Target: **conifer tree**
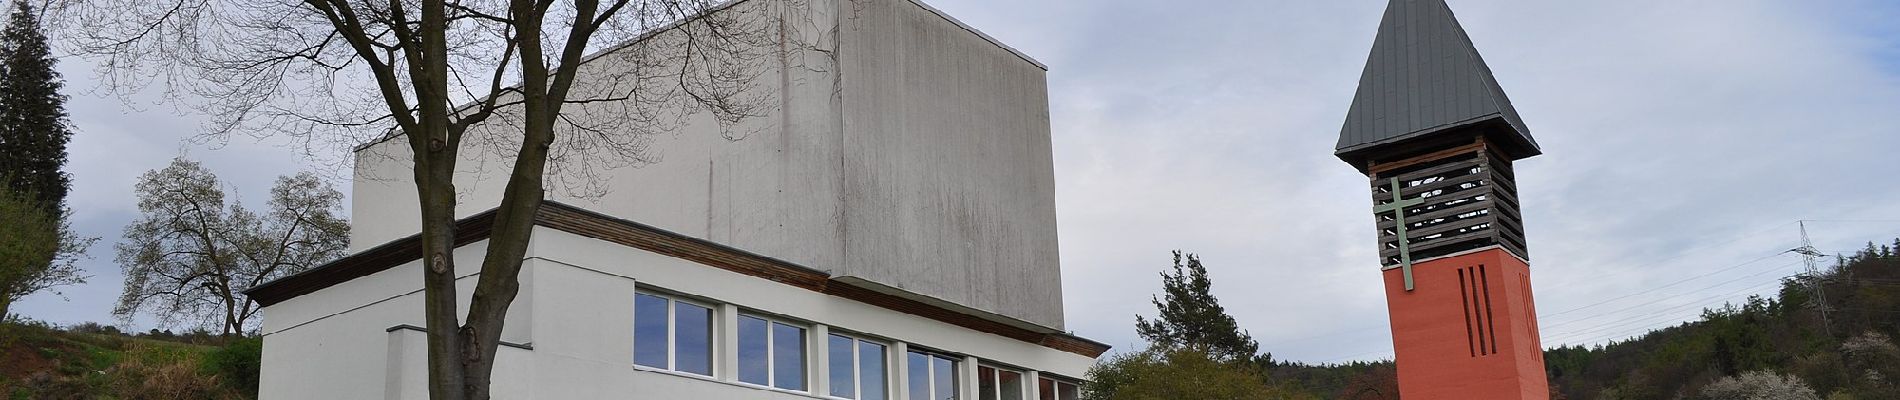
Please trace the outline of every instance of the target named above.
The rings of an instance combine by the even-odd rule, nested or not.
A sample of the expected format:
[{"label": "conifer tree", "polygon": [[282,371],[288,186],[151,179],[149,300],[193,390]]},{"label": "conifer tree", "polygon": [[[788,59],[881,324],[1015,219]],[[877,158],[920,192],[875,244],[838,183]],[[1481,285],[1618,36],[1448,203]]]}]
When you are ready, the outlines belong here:
[{"label": "conifer tree", "polygon": [[65,96],[59,93],[63,85],[35,11],[27,0],[14,0],[14,9],[4,30],[0,32],[0,155],[0,175],[10,192],[30,196],[38,205],[54,215],[61,215],[69,186],[69,176],[61,170],[67,159],[66,147],[71,135],[64,108]]},{"label": "conifer tree", "polygon": [[1223,361],[1252,361],[1258,352],[1258,345],[1249,334],[1239,329],[1236,322],[1224,309],[1210,292],[1212,282],[1197,255],[1184,253],[1178,250],[1173,252],[1174,262],[1172,270],[1162,272],[1164,295],[1152,300],[1160,314],[1153,320],[1137,315],[1137,333],[1155,346],[1171,348],[1180,347],[1203,351]]}]

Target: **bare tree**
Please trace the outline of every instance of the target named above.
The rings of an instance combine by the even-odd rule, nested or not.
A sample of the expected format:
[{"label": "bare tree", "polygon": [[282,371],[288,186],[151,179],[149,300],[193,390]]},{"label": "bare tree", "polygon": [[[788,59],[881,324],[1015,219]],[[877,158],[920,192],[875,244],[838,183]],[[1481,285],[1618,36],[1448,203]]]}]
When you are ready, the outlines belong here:
[{"label": "bare tree", "polygon": [[187,323],[200,326],[219,326],[222,335],[240,335],[250,330],[259,306],[238,292],[268,280],[300,272],[340,257],[347,245],[348,222],[342,218],[342,194],[310,173],[279,177],[271,191],[266,212],[258,214],[235,202],[227,203],[219,178],[200,164],[179,157],[165,168],[146,172],[135,186],[141,217],[125,227],[125,241],[117,245],[117,260],[125,270],[125,289],[113,314],[125,319],[142,310],[153,312],[163,324]]},{"label": "bare tree", "polygon": [[[283,1],[205,0],[71,0],[54,12],[77,51],[97,56],[108,87],[134,91],[155,82],[169,91],[209,99],[195,104],[214,118],[214,135],[242,132],[302,138],[308,149],[327,143],[360,144],[390,130],[407,143],[420,210],[430,394],[435,399],[485,399],[505,314],[518,291],[518,277],[537,209],[546,194],[547,176],[561,168],[585,174],[604,164],[638,164],[650,161],[646,137],[678,127],[689,120],[710,118],[736,139],[739,121],[759,114],[773,99],[752,86],[763,62],[787,59],[786,26],[810,20],[785,15],[805,8],[794,0],[740,2],[731,8],[714,0],[317,0]],[[461,151],[494,150],[513,159],[465,321],[458,324],[453,250],[457,192],[452,180]],[[614,62],[589,63],[598,44],[625,44],[597,56]]]}]

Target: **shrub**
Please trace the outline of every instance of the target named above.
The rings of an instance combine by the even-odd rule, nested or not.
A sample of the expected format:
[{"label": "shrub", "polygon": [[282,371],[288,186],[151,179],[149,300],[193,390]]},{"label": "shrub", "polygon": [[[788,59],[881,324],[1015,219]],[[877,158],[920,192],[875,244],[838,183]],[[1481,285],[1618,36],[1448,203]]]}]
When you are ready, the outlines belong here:
[{"label": "shrub", "polygon": [[1224,362],[1205,352],[1186,349],[1152,349],[1144,352],[1115,356],[1092,368],[1084,392],[1085,398],[1092,400],[1162,400],[1185,399],[1228,400],[1279,399],[1290,397],[1276,388],[1267,385],[1261,372],[1249,362]]},{"label": "shrub", "polygon": [[220,376],[226,387],[249,396],[255,396],[258,392],[260,375],[262,340],[256,337],[249,337],[235,340],[209,353],[205,360],[205,367],[212,374]]},{"label": "shrub", "polygon": [[126,350],[129,355],[103,373],[107,378],[104,392],[115,399],[227,399],[235,397],[222,389],[216,376],[201,374],[191,363],[183,362],[189,360],[189,353],[168,351],[142,344],[134,343]]},{"label": "shrub", "polygon": [[76,324],[65,329],[69,332],[95,334],[118,335],[122,332],[115,326],[102,324],[88,321]]},{"label": "shrub", "polygon": [[114,367],[105,373],[112,378],[109,382],[108,392],[122,399],[212,399],[221,398],[217,378],[197,374],[190,366],[175,364],[153,364],[134,358]]}]

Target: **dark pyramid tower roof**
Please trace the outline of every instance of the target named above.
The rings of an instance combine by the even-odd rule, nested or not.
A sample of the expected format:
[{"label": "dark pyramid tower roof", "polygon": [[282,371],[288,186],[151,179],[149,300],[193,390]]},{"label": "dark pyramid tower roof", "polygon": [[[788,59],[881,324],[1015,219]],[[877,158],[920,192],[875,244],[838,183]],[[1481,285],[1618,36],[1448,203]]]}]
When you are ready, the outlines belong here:
[{"label": "dark pyramid tower roof", "polygon": [[1438,150],[1447,143],[1467,144],[1480,135],[1509,159],[1520,159],[1542,153],[1491,72],[1443,0],[1392,0],[1387,8],[1338,142],[1335,155],[1363,171],[1373,162]]}]

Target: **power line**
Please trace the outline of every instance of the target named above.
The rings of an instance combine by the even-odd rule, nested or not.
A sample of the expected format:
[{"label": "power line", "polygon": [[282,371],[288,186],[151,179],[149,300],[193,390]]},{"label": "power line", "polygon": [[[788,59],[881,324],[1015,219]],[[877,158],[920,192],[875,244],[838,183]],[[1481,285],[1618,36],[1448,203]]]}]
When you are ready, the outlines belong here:
[{"label": "power line", "polygon": [[[1703,311],[1720,306],[1732,305],[1735,295],[1753,292],[1777,283],[1768,283],[1701,299],[1696,302],[1657,311],[1651,314],[1626,319],[1587,330],[1572,332],[1555,336],[1557,342],[1591,343],[1614,337],[1622,336],[1691,321],[1696,316],[1682,315],[1682,311],[1692,310]],[[1617,332],[1607,335],[1593,337],[1589,336],[1604,332]],[[1632,326],[1638,326],[1638,329],[1624,329]],[[1713,300],[1720,300],[1720,304],[1714,303]],[[1579,340],[1579,338],[1590,338],[1587,340]]]},{"label": "power line", "polygon": [[1336,363],[1342,361],[1359,358],[1363,356],[1372,355],[1383,355],[1393,353],[1394,350],[1390,349],[1383,350],[1378,350],[1366,352],[1340,357],[1325,360],[1321,362],[1321,365]]},{"label": "power line", "polygon": [[[1790,252],[1783,251],[1705,274],[1696,276],[1638,292],[1632,293],[1555,313],[1539,315],[1539,320],[1549,318],[1601,305],[1698,279],[1718,274],[1783,254]],[[1718,245],[1732,243],[1791,224],[1800,224],[1804,222],[1900,222],[1900,220],[1868,219],[1829,219],[1823,220],[1806,219],[1786,222],[1715,244]],[[1689,251],[1712,246],[1706,244],[1683,250],[1679,255],[1662,260],[1636,268],[1646,268],[1685,257],[1693,252]]]},{"label": "power line", "polygon": [[1582,329],[1551,336],[1552,338],[1569,339],[1618,327],[1627,326],[1633,321],[1652,321],[1659,317],[1667,317],[1678,311],[1693,309],[1705,309],[1716,304],[1711,303],[1719,300],[1725,304],[1729,303],[1732,296],[1755,291],[1769,286],[1782,284],[1778,281],[1763,283],[1730,292],[1700,298],[1694,301],[1654,311],[1650,313],[1636,315]]},{"label": "power line", "polygon": [[1900,222],[1900,219],[1803,219],[1798,221],[1817,222]]},{"label": "power line", "polygon": [[[1804,222],[1900,222],[1900,219],[1806,219],[1785,222],[1719,242],[1708,242],[1682,250],[1676,255],[1645,264],[1636,268],[1649,268],[1677,261],[1694,254],[1696,250],[1739,242],[1793,224],[1800,225]],[[1539,319],[1547,319],[1609,304],[1622,300],[1655,292],[1693,281],[1733,271],[1790,252],[1783,251],[1699,275],[1640,291],[1554,313],[1539,315]],[[1794,264],[1786,264],[1689,292],[1661,297],[1639,304],[1612,311],[1593,314],[1550,325],[1550,327],[1565,326],[1635,309],[1667,300],[1710,290],[1749,278],[1759,276]],[[1552,338],[1571,338],[1620,326],[1628,326],[1628,322],[1652,320],[1662,315],[1652,313],[1618,320],[1595,326],[1588,330],[1578,331],[1552,336]],[[1335,331],[1330,333],[1275,342],[1280,344],[1305,342],[1325,338],[1336,338],[1345,335],[1358,335],[1389,328],[1383,324]],[[1666,309],[1662,313],[1690,306],[1703,307],[1702,301],[1715,299],[1780,283],[1785,277],[1777,277],[1774,281],[1761,283],[1743,290],[1729,293]],[[1392,350],[1382,350],[1362,353],[1328,359],[1321,363],[1330,363],[1373,354],[1388,353]],[[1615,335],[1591,339],[1583,343],[1598,341]],[[1642,329],[1654,329],[1654,326],[1646,326]],[[1891,284],[1885,282],[1874,284]]]},{"label": "power line", "polygon": [[[1681,318],[1673,312],[1690,309],[1705,309],[1712,306],[1708,301],[1728,298],[1738,294],[1750,292],[1781,283],[1787,276],[1778,276],[1775,280],[1761,283],[1739,290],[1702,298],[1690,303],[1667,308],[1651,313],[1613,321],[1581,331],[1571,332],[1553,336],[1558,339],[1572,338],[1630,326],[1637,324],[1645,324],[1636,329],[1619,331],[1615,334],[1595,338],[1581,343],[1588,343],[1633,332],[1652,330],[1662,325],[1654,325],[1658,317],[1671,319],[1664,325],[1671,325],[1679,323],[1676,319]],[[1689,293],[1694,293],[1709,290],[1794,265],[1786,264],[1774,268],[1720,283]],[[1323,364],[1358,358],[1368,355],[1387,353],[1391,350],[1379,350],[1326,359]],[[1682,295],[1675,295],[1657,299],[1634,307],[1639,307]],[[1604,313],[1599,315],[1626,311],[1631,308]],[[1585,317],[1577,321],[1586,320],[1593,317]],[[1730,304],[1725,299],[1722,304]]]},{"label": "power line", "polygon": [[1900,314],[1900,310],[1895,310],[1887,309],[1889,310],[1875,309],[1862,308],[1854,307],[1847,307],[1840,310],[1848,310],[1864,312],[1883,313],[1896,314]]},{"label": "power line", "polygon": [[1276,341],[1272,343],[1282,345],[1290,343],[1296,343],[1328,338],[1352,337],[1379,330],[1390,327],[1384,325],[1375,325],[1338,331],[1330,333],[1299,338],[1295,339]]},{"label": "power line", "polygon": [[[1631,293],[1621,296],[1551,314],[1540,315],[1539,320],[1549,318],[1580,310],[1594,307],[1639,295],[1652,292],[1695,280],[1726,272],[1787,253],[1783,251],[1724,268],[1701,275],[1692,277],[1642,291]],[[1647,268],[1647,266],[1638,268]]]},{"label": "power line", "polygon": [[[1618,300],[1662,289],[1693,280],[1714,275],[1780,255],[1782,253],[1777,253],[1720,270],[1646,290],[1591,304],[1551,314],[1540,315],[1539,320],[1593,307]],[[1740,235],[1725,241],[1701,244],[1687,249],[1680,254],[1637,267],[1638,268],[1647,268],[1678,260],[1692,254],[1687,250],[1695,250],[1715,246],[1730,244],[1781,228],[1786,225],[1797,223],[1799,221],[1790,221]],[[1341,335],[1357,335],[1376,330],[1390,328],[1383,325],[1377,325],[1334,331],[1329,333],[1276,342],[1281,344],[1304,342],[1324,338],[1337,337]]]},{"label": "power line", "polygon": [[[1551,336],[1551,342],[1561,342],[1590,335],[1636,325],[1642,325],[1636,332],[1657,328],[1658,318],[1666,319],[1664,325],[1673,325],[1684,317],[1676,315],[1677,312],[1692,309],[1706,309],[1716,305],[1707,301],[1723,299],[1723,304],[1733,304],[1728,300],[1731,296],[1755,291],[1781,282],[1777,280],[1722,294],[1710,297],[1706,297],[1697,301],[1656,311],[1649,314],[1640,315],[1611,322],[1584,330],[1565,333]],[[1617,334],[1601,337],[1596,337],[1579,343],[1590,343],[1631,331],[1625,330]]]},{"label": "power line", "polygon": [[[1625,329],[1611,334],[1592,337],[1587,340],[1575,341],[1579,344],[1587,344],[1620,337],[1629,337],[1690,321],[1677,321],[1678,317],[1672,317],[1671,312],[1683,309],[1684,305],[1655,312],[1657,316],[1629,318],[1611,322],[1608,326],[1600,326],[1586,330],[1552,336],[1550,342],[1561,342],[1567,339],[1573,339],[1596,332],[1601,332],[1623,326],[1629,326],[1633,322],[1641,322],[1645,324],[1635,329]],[[1813,247],[1805,229],[1805,222],[1826,221],[1835,221],[1900,222],[1900,220],[1800,220],[1796,222],[1801,226],[1802,247],[1784,252],[1793,252],[1804,256],[1802,263],[1806,264],[1805,272],[1811,276],[1818,276],[1818,267],[1815,262],[1819,257],[1826,257]],[[1892,285],[1900,287],[1900,282],[1882,282],[1878,280],[1855,279],[1849,280],[1848,284]],[[1724,296],[1753,291],[1794,276],[1777,278],[1777,282],[1764,283],[1739,291],[1729,293]],[[1873,310],[1857,309],[1855,310],[1900,314],[1900,310]],[[1660,316],[1669,319],[1659,324],[1652,322]],[[1571,323],[1587,320],[1592,317],[1586,317],[1566,322]],[[1619,298],[1583,307],[1593,307],[1603,303],[1620,299]],[[1599,314],[1599,315],[1625,311],[1631,308]],[[1812,287],[1809,289],[1818,291],[1819,287]],[[1750,261],[1750,263],[1760,261],[1760,259]],[[1818,299],[1821,293],[1815,293]],[[1814,286],[1818,286],[1818,282],[1814,282]],[[1698,279],[1704,276],[1689,279]],[[1692,302],[1690,305],[1699,305]],[[1737,279],[1728,282],[1741,280]]]},{"label": "power line", "polygon": [[[1690,295],[1696,293],[1714,289],[1732,283],[1774,272],[1795,264],[1784,264],[1716,284],[1710,286],[1680,294],[1660,297],[1647,302],[1611,311],[1596,314],[1563,322],[1550,324],[1545,329],[1568,325],[1588,320],[1600,316],[1624,312],[1672,298]],[[1775,283],[1779,282],[1781,278],[1776,278]]]}]

